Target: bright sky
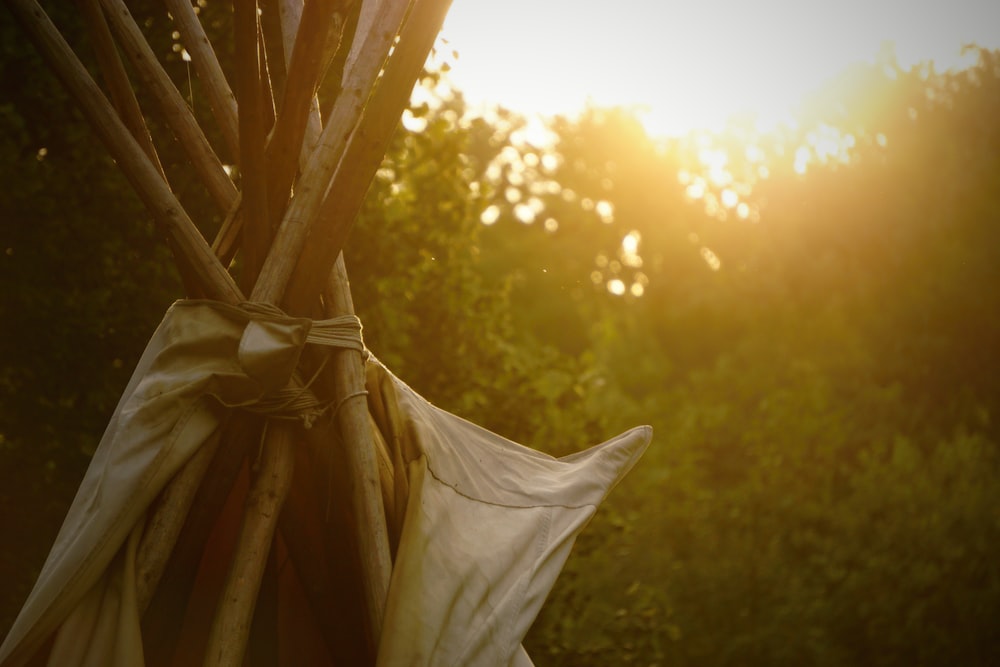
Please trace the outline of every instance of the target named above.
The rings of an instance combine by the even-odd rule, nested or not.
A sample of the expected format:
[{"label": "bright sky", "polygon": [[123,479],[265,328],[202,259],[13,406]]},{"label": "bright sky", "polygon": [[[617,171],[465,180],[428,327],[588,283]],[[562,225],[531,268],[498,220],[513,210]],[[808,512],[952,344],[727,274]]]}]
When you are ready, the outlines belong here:
[{"label": "bright sky", "polygon": [[472,105],[496,103],[524,113],[573,113],[589,101],[599,105],[637,105],[649,108],[645,124],[654,133],[680,133],[695,127],[718,127],[734,111],[754,111],[765,125],[782,120],[801,97],[853,62],[872,61],[886,42],[892,41],[902,66],[934,58],[940,70],[958,64],[961,44],[969,42],[1000,49],[1000,0],[627,0],[454,0],[442,34],[460,54],[450,76]]}]

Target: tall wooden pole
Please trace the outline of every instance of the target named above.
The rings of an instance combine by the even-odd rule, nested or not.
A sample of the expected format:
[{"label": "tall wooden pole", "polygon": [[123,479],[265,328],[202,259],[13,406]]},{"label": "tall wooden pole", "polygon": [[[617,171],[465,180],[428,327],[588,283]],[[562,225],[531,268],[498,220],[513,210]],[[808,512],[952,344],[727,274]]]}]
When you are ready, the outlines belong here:
[{"label": "tall wooden pole", "polygon": [[[306,281],[289,292],[289,279],[315,223],[331,180],[343,164],[350,139],[358,134],[359,123],[410,3],[406,0],[354,0],[362,3],[357,36],[348,55],[339,94],[327,128],[323,131],[300,179],[250,297],[257,302],[296,304],[315,300],[323,285]],[[172,239],[207,296],[232,304],[244,300],[243,294],[210,249],[140,145],[136,142],[35,0],[7,0],[43,54],[77,100],[93,126],[153,214]],[[280,509],[292,478],[292,447],[300,434],[289,424],[273,422],[267,430],[259,470],[250,493],[235,562],[213,629],[206,664],[241,665],[255,600]],[[391,566],[371,425],[360,393],[364,381],[362,360],[357,353],[337,354],[337,394],[348,398],[339,417],[345,443],[361,557],[365,610],[372,642],[378,643]],[[133,63],[165,111],[216,203],[225,210],[235,210],[238,196],[216,157],[175,88],[162,71],[121,0],[100,0]],[[170,527],[183,520],[189,498],[204,473],[204,462],[198,457],[177,476],[186,484],[164,498],[164,536],[177,535]],[[264,174],[261,157],[264,138],[260,123],[251,118],[239,128],[244,173]],[[335,267],[331,304],[341,312],[354,312],[341,257]],[[232,144],[232,104],[222,99],[218,110],[228,142]],[[223,98],[229,89],[216,71],[215,91]],[[327,34],[309,36],[307,30],[299,30],[297,39],[326,41]],[[260,80],[260,69],[242,71],[247,82]],[[153,565],[148,586],[154,586],[163,564]],[[266,192],[266,179],[249,178]],[[301,104],[293,104],[295,115],[307,113]],[[255,0],[235,0],[255,9]],[[254,61],[258,52],[254,27]],[[308,120],[317,128],[318,114]],[[258,226],[269,227],[266,216]],[[408,94],[412,79],[403,84]],[[253,114],[251,107],[239,114]]]}]

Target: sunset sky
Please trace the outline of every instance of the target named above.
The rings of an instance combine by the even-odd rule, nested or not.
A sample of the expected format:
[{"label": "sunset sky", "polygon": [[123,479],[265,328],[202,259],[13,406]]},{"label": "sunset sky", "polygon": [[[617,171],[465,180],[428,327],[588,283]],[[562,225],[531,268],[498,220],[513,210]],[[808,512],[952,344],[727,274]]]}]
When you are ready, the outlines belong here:
[{"label": "sunset sky", "polygon": [[520,112],[571,113],[586,104],[644,106],[646,126],[654,133],[679,133],[697,127],[717,127],[734,111],[755,111],[764,127],[784,119],[803,94],[815,88],[853,62],[870,61],[891,43],[902,66],[933,58],[941,70],[959,64],[959,47],[968,41],[992,48],[1000,47],[1000,0],[846,0],[839,2],[808,0],[708,1],[628,0],[601,2],[589,0],[454,0],[442,34],[460,55],[450,76],[472,105],[498,103]]}]

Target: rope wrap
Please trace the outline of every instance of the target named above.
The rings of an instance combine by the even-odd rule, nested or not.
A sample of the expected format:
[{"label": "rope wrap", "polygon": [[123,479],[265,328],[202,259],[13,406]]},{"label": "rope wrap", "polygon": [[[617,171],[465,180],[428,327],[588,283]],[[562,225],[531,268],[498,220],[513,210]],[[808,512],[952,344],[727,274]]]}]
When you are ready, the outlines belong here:
[{"label": "rope wrap", "polygon": [[[319,367],[305,383],[296,372],[288,386],[268,393],[254,403],[243,406],[246,410],[274,419],[301,420],[306,428],[311,427],[315,421],[334,405],[334,417],[345,402],[352,398],[366,395],[368,391],[362,391],[343,397],[338,401],[320,401],[310,388],[325,368],[328,358],[324,358]],[[282,324],[306,324],[308,328],[305,343],[358,351],[362,354],[366,352],[361,333],[362,327],[360,320],[353,314],[318,320],[291,317],[272,304],[253,302],[244,302],[237,307],[252,321]]]}]

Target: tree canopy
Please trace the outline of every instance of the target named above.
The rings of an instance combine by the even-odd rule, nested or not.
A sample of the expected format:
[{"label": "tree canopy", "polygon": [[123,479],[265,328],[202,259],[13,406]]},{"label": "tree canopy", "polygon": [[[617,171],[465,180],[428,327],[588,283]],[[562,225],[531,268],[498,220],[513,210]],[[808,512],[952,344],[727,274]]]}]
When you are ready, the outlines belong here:
[{"label": "tree canopy", "polygon": [[[653,423],[656,438],[646,457],[589,527],[528,640],[538,665],[988,664],[1000,651],[1000,483],[1000,379],[1000,52],[979,51],[979,64],[963,72],[903,70],[890,61],[849,70],[804,105],[798,128],[765,135],[737,118],[724,132],[658,141],[626,110],[590,109],[577,118],[552,118],[544,142],[527,130],[527,120],[502,110],[491,118],[469,118],[460,94],[427,95],[399,127],[345,252],[367,344],[397,374],[437,405],[554,455],[576,451],[632,424]],[[7,592],[0,600],[0,627],[8,628],[34,579],[93,448],[150,333],[181,286],[148,216],[5,13],[0,18],[0,178],[0,314],[6,324],[0,340],[0,530],[7,538],[0,565]],[[165,154],[169,177],[206,231],[219,224],[178,155]],[[201,114],[206,106],[178,57],[173,71]],[[167,23],[161,10],[148,9],[149,20]],[[427,72],[428,88],[447,74]]]}]

